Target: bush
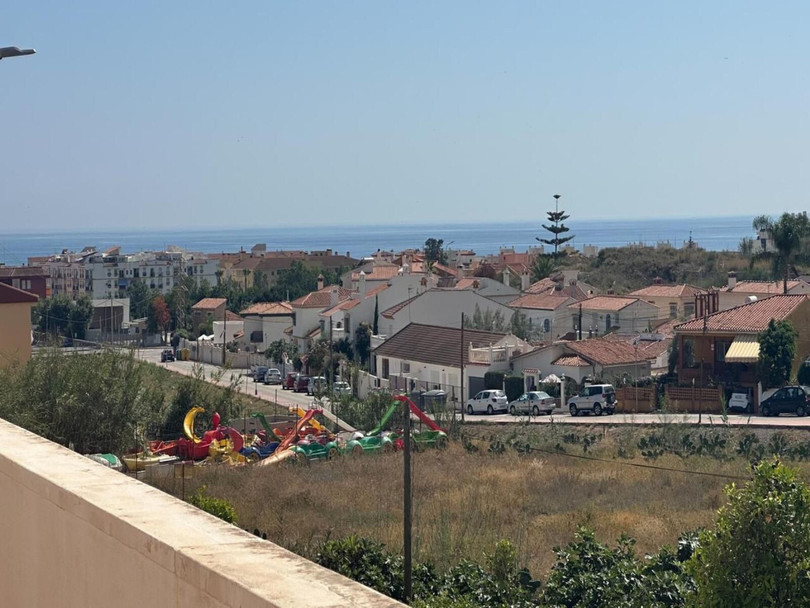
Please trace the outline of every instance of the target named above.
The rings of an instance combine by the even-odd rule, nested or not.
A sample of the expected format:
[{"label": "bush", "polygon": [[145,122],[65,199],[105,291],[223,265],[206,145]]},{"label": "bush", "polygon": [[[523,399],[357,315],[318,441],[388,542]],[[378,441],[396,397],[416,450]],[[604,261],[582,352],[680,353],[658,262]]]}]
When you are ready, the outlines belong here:
[{"label": "bush", "polygon": [[773,459],[761,463],[754,468],[754,478],[741,487],[731,484],[726,491],[728,503],[720,509],[715,529],[703,531],[699,537],[699,545],[688,564],[697,584],[696,605],[720,608],[802,606],[810,606],[810,488],[797,478],[797,473]]},{"label": "bush", "polygon": [[219,518],[228,523],[237,524],[237,518],[235,509],[227,500],[211,497],[205,495],[206,486],[202,486],[190,497],[188,502],[200,509]]},{"label": "bush", "polygon": [[505,392],[509,401],[513,401],[522,395],[524,391],[524,379],[520,376],[509,376],[505,378]]},{"label": "bush", "polygon": [[503,389],[504,382],[505,372],[499,371],[491,371],[485,373],[484,377],[485,389]]}]

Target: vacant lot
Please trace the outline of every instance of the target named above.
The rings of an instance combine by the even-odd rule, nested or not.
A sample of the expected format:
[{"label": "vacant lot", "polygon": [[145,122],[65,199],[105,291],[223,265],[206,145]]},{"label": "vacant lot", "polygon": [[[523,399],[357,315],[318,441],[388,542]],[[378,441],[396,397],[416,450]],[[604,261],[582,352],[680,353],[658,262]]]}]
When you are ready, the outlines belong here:
[{"label": "vacant lot", "polygon": [[[578,524],[585,523],[594,528],[600,538],[611,542],[624,533],[636,538],[639,552],[655,552],[664,544],[674,544],[682,532],[713,524],[717,509],[724,503],[723,487],[733,480],[699,473],[748,477],[749,461],[737,453],[744,434],[733,430],[702,431],[680,426],[656,432],[675,444],[692,444],[691,455],[679,456],[662,449],[644,456],[652,430],[620,429],[525,429],[517,432],[477,427],[475,439],[453,441],[448,450],[414,454],[414,556],[443,568],[463,558],[479,560],[500,539],[509,539],[517,546],[521,561],[537,574],[544,575],[554,562],[553,547],[570,541]],[[243,468],[205,467],[195,468],[195,478],[186,484],[187,493],[204,484],[209,495],[227,499],[235,506],[241,527],[266,533],[268,539],[310,557],[323,539],[357,534],[382,541],[395,551],[402,547],[402,453],[297,465]],[[797,433],[793,436],[780,434],[774,446],[800,445],[807,434]],[[758,438],[746,441],[768,447],[772,433],[763,430]],[[529,445],[564,453],[517,452]],[[693,471],[688,473],[636,467],[630,463]],[[584,460],[580,456],[602,458],[606,461]],[[805,471],[808,467],[802,463],[793,463]]]}]

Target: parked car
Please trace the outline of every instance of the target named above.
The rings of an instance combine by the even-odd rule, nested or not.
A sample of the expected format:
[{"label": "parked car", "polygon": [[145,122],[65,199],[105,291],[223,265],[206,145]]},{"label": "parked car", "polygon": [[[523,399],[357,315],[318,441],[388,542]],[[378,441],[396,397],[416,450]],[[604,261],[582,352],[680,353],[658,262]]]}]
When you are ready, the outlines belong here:
[{"label": "parked car", "polygon": [[257,366],[254,368],[254,372],[253,376],[254,382],[263,382],[265,373],[269,370],[266,366]]},{"label": "parked car", "polygon": [[281,385],[283,390],[294,390],[296,381],[299,375],[297,372],[288,372],[284,378]]},{"label": "parked car", "polygon": [[508,409],[508,400],[503,390],[490,389],[482,391],[477,394],[467,402],[467,413],[472,414],[479,412],[485,412],[490,415],[497,411],[505,413]]},{"label": "parked car", "polygon": [[608,384],[599,384],[587,386],[577,395],[568,400],[568,406],[571,416],[576,416],[581,413],[590,412],[597,416],[604,414],[613,414],[617,403],[614,386]]},{"label": "parked car", "polygon": [[271,384],[269,385],[277,384],[281,384],[282,377],[280,371],[276,368],[270,368],[265,372],[263,380],[264,384]]},{"label": "parked car", "polygon": [[727,405],[727,409],[730,411],[734,411],[749,412],[751,403],[747,393],[732,393]]},{"label": "parked car", "polygon": [[310,377],[308,382],[306,391],[308,396],[309,395],[313,396],[322,392],[327,389],[326,378],[321,376],[314,377]]},{"label": "parked car", "polygon": [[342,381],[336,381],[333,386],[333,392],[336,396],[347,395],[351,395],[352,391],[351,387],[348,382]]},{"label": "parked car", "polygon": [[761,402],[760,407],[763,416],[777,416],[782,413],[794,413],[798,416],[805,416],[810,409],[810,387],[797,385],[780,388],[767,398]]},{"label": "parked car", "polygon": [[161,353],[161,362],[171,362],[175,361],[175,355],[172,349],[164,349]]},{"label": "parked car", "polygon": [[308,388],[309,380],[310,380],[308,376],[301,375],[299,374],[295,380],[294,389],[293,387],[294,392],[307,392]]},{"label": "parked car", "polygon": [[525,393],[515,400],[509,403],[509,413],[514,416],[520,414],[530,414],[536,416],[541,413],[550,414],[556,407],[556,399],[542,391],[529,391],[531,392]]}]

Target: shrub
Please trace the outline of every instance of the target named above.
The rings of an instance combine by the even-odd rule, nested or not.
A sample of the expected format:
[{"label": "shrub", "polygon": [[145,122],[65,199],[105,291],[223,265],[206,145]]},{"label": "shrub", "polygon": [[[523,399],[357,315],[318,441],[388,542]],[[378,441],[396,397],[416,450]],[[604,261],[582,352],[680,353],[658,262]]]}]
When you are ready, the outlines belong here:
[{"label": "shrub", "polygon": [[810,578],[807,573],[810,568],[810,488],[797,478],[797,473],[773,459],[761,463],[754,468],[754,478],[741,487],[731,484],[727,489],[728,503],[720,509],[715,529],[703,531],[699,537],[699,545],[688,564],[697,584],[696,605],[720,608],[802,606],[810,605]]},{"label": "shrub", "polygon": [[505,391],[508,400],[513,401],[522,395],[524,391],[524,379],[520,376],[507,376],[504,380]]},{"label": "shrub", "polygon": [[505,375],[505,372],[499,371],[490,371],[485,373],[484,377],[485,389],[503,389]]},{"label": "shrub", "polygon": [[219,518],[228,523],[237,524],[237,517],[235,509],[227,500],[205,495],[206,486],[201,486],[193,495],[189,497],[189,503],[206,512]]}]

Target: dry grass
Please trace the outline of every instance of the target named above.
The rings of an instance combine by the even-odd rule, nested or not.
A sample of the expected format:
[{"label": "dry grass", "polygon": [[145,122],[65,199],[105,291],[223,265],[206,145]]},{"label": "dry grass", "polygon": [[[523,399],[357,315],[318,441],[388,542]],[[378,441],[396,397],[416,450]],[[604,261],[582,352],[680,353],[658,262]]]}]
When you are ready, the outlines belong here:
[{"label": "dry grass", "polygon": [[[480,560],[500,539],[507,538],[516,545],[521,561],[535,573],[545,575],[554,561],[553,546],[569,543],[579,523],[593,527],[600,539],[612,542],[624,532],[636,539],[639,552],[656,552],[663,544],[674,544],[681,532],[713,524],[717,510],[723,503],[727,479],[631,467],[625,464],[643,460],[602,462],[580,460],[561,455],[522,455],[510,450],[500,455],[488,453],[484,442],[479,452],[469,453],[456,441],[444,452],[428,451],[414,455],[414,551],[418,559],[428,560],[443,568],[465,558]],[[261,530],[270,540],[310,557],[325,538],[354,534],[374,538],[398,552],[402,545],[402,454],[392,454],[309,464],[234,469],[201,467],[186,491],[205,483],[211,495],[228,499],[237,510],[240,527]],[[655,465],[746,477],[749,467],[744,460],[720,461],[706,457],[681,458],[669,456],[658,459]],[[612,440],[624,440],[617,430],[614,438],[604,434],[599,443],[605,454]],[[570,453],[583,453],[578,446],[566,446]]]}]

